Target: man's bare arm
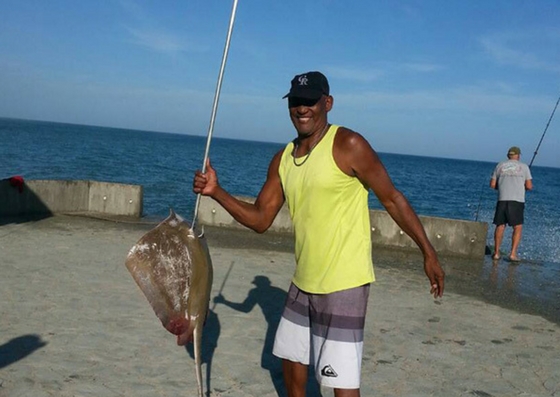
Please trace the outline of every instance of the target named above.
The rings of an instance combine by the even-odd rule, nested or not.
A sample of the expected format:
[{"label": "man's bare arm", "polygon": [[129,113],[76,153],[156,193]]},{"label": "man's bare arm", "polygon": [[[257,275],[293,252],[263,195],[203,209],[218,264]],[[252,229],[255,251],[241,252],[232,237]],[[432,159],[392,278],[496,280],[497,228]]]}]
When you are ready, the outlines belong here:
[{"label": "man's bare arm", "polygon": [[435,250],[430,242],[418,217],[403,194],[395,188],[386,170],[375,151],[361,135],[349,130],[343,130],[337,138],[334,154],[338,165],[346,173],[358,177],[362,183],[372,189],[381,203],[400,228],[412,238],[424,255],[424,268],[431,284],[431,294],[442,297],[444,286],[444,273],[440,266]]},{"label": "man's bare arm", "polygon": [[211,166],[209,160],[207,164],[207,169],[205,174],[199,171],[196,172],[193,184],[193,191],[212,198],[216,201],[237,221],[247,227],[261,234],[269,228],[284,202],[284,197],[278,171],[282,152],[280,151],[274,157],[269,166],[267,178],[256,199],[255,203],[247,203],[236,198],[223,189],[219,184],[216,172]]}]

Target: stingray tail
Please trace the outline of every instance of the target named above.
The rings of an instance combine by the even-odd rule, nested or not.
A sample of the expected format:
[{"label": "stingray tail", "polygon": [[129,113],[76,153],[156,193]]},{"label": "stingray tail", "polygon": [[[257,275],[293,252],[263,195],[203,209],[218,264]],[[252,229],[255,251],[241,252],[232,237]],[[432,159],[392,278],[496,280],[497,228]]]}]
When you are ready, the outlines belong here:
[{"label": "stingray tail", "polygon": [[203,397],[203,385],[202,380],[201,361],[202,361],[201,357],[202,353],[201,349],[202,339],[202,324],[197,324],[194,330],[194,347],[195,365],[195,369],[197,381],[198,389],[198,396]]}]

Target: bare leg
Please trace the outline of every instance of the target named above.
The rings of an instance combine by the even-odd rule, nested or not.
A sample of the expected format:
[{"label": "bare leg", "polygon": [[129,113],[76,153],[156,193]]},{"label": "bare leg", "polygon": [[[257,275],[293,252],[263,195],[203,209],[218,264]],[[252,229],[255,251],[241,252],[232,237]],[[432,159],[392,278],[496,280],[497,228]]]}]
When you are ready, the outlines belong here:
[{"label": "bare leg", "polygon": [[307,376],[308,372],[308,367],[305,365],[297,362],[293,362],[289,360],[283,359],[282,361],[283,375],[286,388],[289,397],[305,397],[306,391]]},{"label": "bare leg", "polygon": [[521,240],[522,232],[522,225],[517,225],[513,227],[512,242],[510,257],[511,260],[518,260],[517,254],[517,250]]},{"label": "bare leg", "polygon": [[505,228],[505,224],[501,225],[496,225],[494,236],[495,243],[495,247],[493,257],[493,259],[499,259],[500,255],[500,248],[503,238]]},{"label": "bare leg", "polygon": [[360,397],[360,389],[334,389],[334,393],[335,397]]}]

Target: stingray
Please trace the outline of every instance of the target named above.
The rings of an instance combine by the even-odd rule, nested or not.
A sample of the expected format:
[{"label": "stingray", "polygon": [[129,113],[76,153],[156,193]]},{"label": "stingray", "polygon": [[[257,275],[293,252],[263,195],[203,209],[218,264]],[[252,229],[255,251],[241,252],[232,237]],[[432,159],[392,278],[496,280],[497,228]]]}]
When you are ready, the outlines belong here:
[{"label": "stingray", "polygon": [[202,331],[208,311],[213,275],[213,268],[204,235],[198,235],[186,221],[172,210],[168,217],[145,235],[129,251],[126,261],[127,268],[149,302],[164,327],[171,333],[177,336],[177,345],[184,345],[190,342],[194,343],[195,368],[199,397],[203,396],[201,364],[201,353]]},{"label": "stingray", "polygon": [[[206,242],[203,236],[194,231],[199,207],[201,194],[199,192],[196,202],[192,226],[171,210],[170,216],[141,238],[131,249],[126,260],[126,266],[151,305],[157,316],[168,331],[177,336],[177,344],[184,345],[193,340],[198,393],[199,397],[203,396],[201,365],[201,353],[202,329],[208,312],[213,273],[211,261]],[[205,173],[222,82],[235,18],[238,0],[234,0],[214,98],[203,163],[202,172]]]}]

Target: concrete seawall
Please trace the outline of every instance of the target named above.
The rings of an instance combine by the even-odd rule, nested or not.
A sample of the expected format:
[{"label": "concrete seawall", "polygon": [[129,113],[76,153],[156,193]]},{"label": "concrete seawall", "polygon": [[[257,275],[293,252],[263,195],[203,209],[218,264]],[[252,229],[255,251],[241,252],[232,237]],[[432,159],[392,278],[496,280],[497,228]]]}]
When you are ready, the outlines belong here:
[{"label": "concrete seawall", "polygon": [[[0,180],[0,216],[14,216],[65,213],[83,213],[138,217],[142,217],[143,205],[143,186],[83,180],[26,180],[21,191],[10,184],[9,180]],[[483,222],[467,221],[434,217],[420,216],[428,236],[438,253],[471,258],[482,258],[485,253],[488,225]],[[398,226],[384,210],[370,210],[371,231],[373,245],[395,247],[402,249],[416,250],[416,244]],[[200,224],[238,229],[245,227],[238,223],[220,206],[210,198],[202,197],[198,218]],[[292,224],[287,207],[284,205],[270,229],[271,232],[292,233]],[[244,201],[253,202],[255,198],[245,197],[238,197]]]},{"label": "concrete seawall", "polygon": [[[453,255],[472,258],[482,258],[485,254],[488,225],[484,222],[467,221],[434,217],[419,216],[429,238],[437,252],[446,255]],[[378,210],[370,210],[370,219],[372,230],[372,245],[397,247],[403,249],[417,249],[416,245],[411,238],[402,231],[386,211]],[[237,222],[216,202],[206,197],[202,197],[198,218],[198,223],[214,226],[234,228],[245,228]],[[269,230],[275,232],[292,233],[292,225],[287,207],[285,205],[280,212]],[[245,197],[237,197],[248,202],[253,202],[255,198]]]},{"label": "concrete seawall", "polygon": [[36,215],[62,213],[95,213],[111,215],[138,217],[142,216],[143,204],[143,186],[85,180],[26,180],[20,190],[17,186],[13,186],[8,179],[0,180],[0,216]]}]

